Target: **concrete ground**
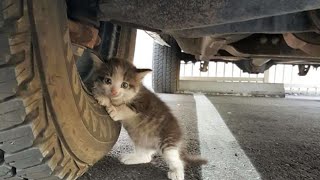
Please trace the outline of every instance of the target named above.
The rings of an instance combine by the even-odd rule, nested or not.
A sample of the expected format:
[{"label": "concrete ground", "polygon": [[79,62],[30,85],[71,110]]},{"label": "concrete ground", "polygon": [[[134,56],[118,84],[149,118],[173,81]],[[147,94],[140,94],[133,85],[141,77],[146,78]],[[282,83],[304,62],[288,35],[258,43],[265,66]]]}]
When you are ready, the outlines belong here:
[{"label": "concrete ground", "polygon": [[[185,130],[189,153],[200,154],[209,160],[209,164],[201,168],[196,167],[186,169],[186,180],[245,179],[320,179],[320,101],[313,100],[293,99],[267,98],[235,97],[222,96],[208,97],[201,95],[159,95],[169,105]],[[152,162],[148,164],[127,166],[120,163],[117,158],[123,153],[132,152],[132,145],[126,132],[122,131],[118,141],[110,154],[96,164],[79,179],[84,180],[166,180],[168,168],[160,157],[156,156]]]}]

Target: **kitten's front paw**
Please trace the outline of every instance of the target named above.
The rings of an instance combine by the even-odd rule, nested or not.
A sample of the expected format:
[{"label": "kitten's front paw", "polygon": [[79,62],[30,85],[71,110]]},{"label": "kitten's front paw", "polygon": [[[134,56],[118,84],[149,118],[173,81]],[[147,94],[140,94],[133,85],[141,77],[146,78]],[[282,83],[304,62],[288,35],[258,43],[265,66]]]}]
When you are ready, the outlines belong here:
[{"label": "kitten's front paw", "polygon": [[111,102],[109,98],[97,95],[94,95],[94,98],[97,100],[99,104],[106,107],[111,105]]},{"label": "kitten's front paw", "polygon": [[168,178],[172,180],[184,180],[184,172],[182,171],[177,170],[173,171],[169,171],[168,174]]},{"label": "kitten's front paw", "polygon": [[116,108],[117,107],[115,107],[111,105],[109,106],[107,106],[106,109],[111,118],[115,121],[117,121],[121,120],[121,117],[120,117],[118,112]]},{"label": "kitten's front paw", "polygon": [[138,156],[135,154],[124,154],[126,155],[122,155],[120,161],[124,164],[129,165],[138,164],[149,163],[152,159],[151,157],[143,156]]}]

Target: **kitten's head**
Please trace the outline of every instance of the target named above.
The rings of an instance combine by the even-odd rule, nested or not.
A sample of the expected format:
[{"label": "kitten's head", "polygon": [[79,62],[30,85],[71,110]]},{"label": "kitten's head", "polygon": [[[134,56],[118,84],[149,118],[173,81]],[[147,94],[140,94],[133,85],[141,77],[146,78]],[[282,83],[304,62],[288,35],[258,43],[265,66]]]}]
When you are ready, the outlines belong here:
[{"label": "kitten's head", "polygon": [[142,79],[144,78],[147,73],[152,71],[149,69],[138,69],[128,61],[114,58],[109,60],[108,64],[100,64],[97,69],[96,77],[94,81],[93,92],[96,95],[109,97],[113,101],[122,102],[120,103],[128,102],[134,97],[136,96],[141,86]]}]

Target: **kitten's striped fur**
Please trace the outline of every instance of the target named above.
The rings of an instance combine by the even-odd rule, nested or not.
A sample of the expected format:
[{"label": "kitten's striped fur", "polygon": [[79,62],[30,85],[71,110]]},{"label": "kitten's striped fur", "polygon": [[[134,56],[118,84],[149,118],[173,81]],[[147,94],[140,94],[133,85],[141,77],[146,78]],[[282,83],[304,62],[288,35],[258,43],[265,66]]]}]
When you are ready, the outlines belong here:
[{"label": "kitten's striped fur", "polygon": [[[144,69],[138,69],[130,63],[124,60],[115,59],[111,59],[109,65],[100,65],[94,85],[93,92],[95,97],[101,105],[105,106],[111,117],[116,121],[120,120],[127,131],[135,146],[135,153],[123,156],[120,160],[125,164],[132,164],[147,163],[151,161],[154,153],[159,152],[168,164],[170,171],[167,176],[173,180],[184,180],[184,166],[193,163],[198,165],[205,164],[206,160],[200,158],[189,156],[184,150],[183,146],[182,131],[177,120],[171,112],[168,106],[155,94],[151,92],[141,84],[143,77],[152,70]],[[122,82],[129,83],[128,88],[123,88],[127,86]]]}]

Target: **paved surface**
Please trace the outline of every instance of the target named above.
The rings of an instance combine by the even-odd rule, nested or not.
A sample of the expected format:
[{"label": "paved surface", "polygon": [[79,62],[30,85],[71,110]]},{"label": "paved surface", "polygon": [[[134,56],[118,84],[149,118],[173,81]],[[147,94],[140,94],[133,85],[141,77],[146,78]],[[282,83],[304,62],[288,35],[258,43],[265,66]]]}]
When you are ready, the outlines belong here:
[{"label": "paved surface", "polygon": [[[201,179],[207,180],[223,179],[259,179],[259,177],[251,176],[247,176],[250,178],[241,177],[247,172],[244,170],[252,169],[253,173],[257,172],[262,179],[320,179],[320,101],[293,99],[259,98],[241,97],[207,97],[213,104],[206,117],[198,114],[206,114],[206,111],[199,112],[199,101],[191,95],[160,95],[163,99],[172,109],[174,113],[178,118],[185,129],[186,133],[186,139],[189,144],[188,148],[191,153],[197,154],[202,153],[210,160],[217,159],[201,169],[196,167],[187,169],[186,175],[186,179],[194,180]],[[167,167],[160,157],[156,157],[150,164],[126,166],[121,164],[117,159],[120,154],[132,151],[132,145],[125,131],[122,131],[118,142],[111,153],[95,165],[86,173],[79,180],[166,180]],[[213,127],[214,131],[202,131],[207,127]],[[227,165],[233,167],[221,170]],[[227,175],[223,177],[216,177],[224,173]],[[210,116],[214,118],[210,122]],[[224,136],[226,141],[221,140]],[[230,148],[222,149],[229,146],[231,144]],[[247,168],[239,166],[247,166]]]},{"label": "paved surface", "polygon": [[[85,174],[79,179],[82,180],[167,180],[167,175],[168,169],[166,165],[162,159],[157,155],[150,164],[138,165],[130,165],[130,166],[121,164],[117,159],[121,153],[125,153],[132,152],[132,144],[126,132],[122,131],[118,141],[109,156],[106,157],[96,164]],[[169,105],[173,112],[180,121],[180,123],[183,127],[187,133],[185,133],[186,137],[185,138],[188,144],[188,149],[189,153],[200,154],[199,147],[196,111],[195,103],[194,99],[192,95],[161,95],[162,99]],[[191,179],[198,180],[202,179],[201,174],[200,168],[194,167],[196,168],[190,168],[186,170],[186,179]]]},{"label": "paved surface", "polygon": [[259,174],[248,158],[245,153],[241,148],[237,141],[230,131],[217,110],[211,102],[204,95],[200,94],[195,94],[194,98],[196,102],[197,112],[197,116],[199,135],[199,143],[201,155],[207,158],[209,162],[206,166],[202,166],[202,175],[203,179],[207,180],[234,179],[261,179]]},{"label": "paved surface", "polygon": [[229,97],[211,97],[209,98],[213,103],[242,148],[250,159],[253,164],[264,179],[286,179],[290,180],[297,179],[320,179],[320,101],[300,100],[291,99],[257,98]]}]

